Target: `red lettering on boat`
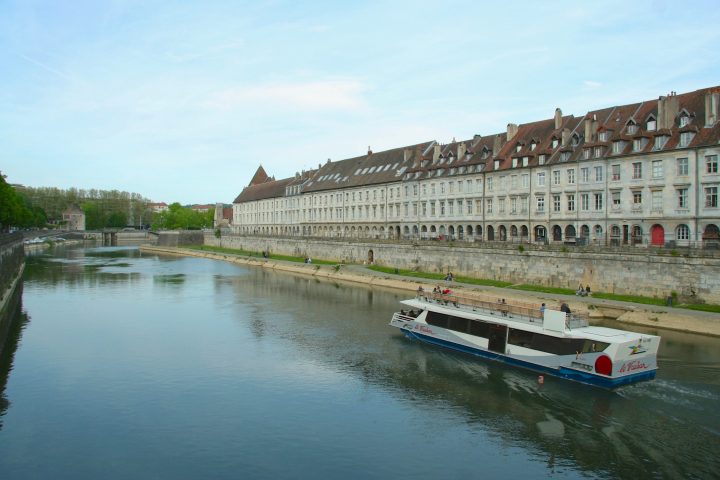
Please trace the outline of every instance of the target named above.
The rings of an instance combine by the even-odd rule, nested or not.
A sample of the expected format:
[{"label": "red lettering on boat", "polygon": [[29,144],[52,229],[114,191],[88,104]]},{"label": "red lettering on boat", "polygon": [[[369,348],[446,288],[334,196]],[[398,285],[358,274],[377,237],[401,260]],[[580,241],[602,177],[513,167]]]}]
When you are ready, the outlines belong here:
[{"label": "red lettering on boat", "polygon": [[638,360],[634,360],[626,363],[620,368],[619,372],[621,373],[630,372],[636,370],[641,370],[649,368],[644,362]]}]

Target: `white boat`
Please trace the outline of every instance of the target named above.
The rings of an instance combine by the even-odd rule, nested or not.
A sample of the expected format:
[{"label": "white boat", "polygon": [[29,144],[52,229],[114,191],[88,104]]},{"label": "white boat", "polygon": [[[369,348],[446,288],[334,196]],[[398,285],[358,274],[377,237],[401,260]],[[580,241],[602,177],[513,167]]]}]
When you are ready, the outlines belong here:
[{"label": "white boat", "polygon": [[521,367],[545,374],[610,389],[654,378],[657,370],[657,353],[660,341],[659,336],[645,334],[598,326],[590,326],[586,317],[548,308],[541,309],[541,305],[482,301],[468,299],[449,294],[419,292],[416,298],[402,301],[410,310],[402,310],[393,315],[390,325],[399,328],[409,338]]}]

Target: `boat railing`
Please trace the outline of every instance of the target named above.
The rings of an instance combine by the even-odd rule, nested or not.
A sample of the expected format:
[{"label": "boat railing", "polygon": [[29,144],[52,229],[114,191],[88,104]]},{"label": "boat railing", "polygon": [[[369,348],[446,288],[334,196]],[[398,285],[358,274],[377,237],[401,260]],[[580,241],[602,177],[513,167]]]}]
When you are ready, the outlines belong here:
[{"label": "boat railing", "polygon": [[[513,320],[531,324],[543,325],[543,313],[541,309],[541,304],[514,301],[510,303],[506,303],[503,298],[496,301],[485,300],[457,295],[453,293],[422,292],[417,292],[417,299],[429,303],[434,303],[467,311],[492,315],[497,315],[502,318],[506,317]],[[588,316],[572,313],[567,315],[566,326],[570,329],[585,327],[589,325]]]}]

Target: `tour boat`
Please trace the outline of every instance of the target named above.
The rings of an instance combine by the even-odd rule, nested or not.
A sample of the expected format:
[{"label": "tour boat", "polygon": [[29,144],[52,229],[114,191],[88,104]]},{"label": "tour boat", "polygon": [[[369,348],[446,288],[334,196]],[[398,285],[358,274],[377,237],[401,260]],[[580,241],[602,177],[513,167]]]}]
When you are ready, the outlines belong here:
[{"label": "tour boat", "polygon": [[399,328],[409,338],[525,368],[544,374],[610,389],[654,378],[657,370],[657,354],[661,337],[598,326],[590,326],[587,317],[570,313],[568,308],[557,310],[534,304],[505,303],[504,299],[493,302],[461,298],[451,294],[419,292],[416,298],[402,301],[411,310],[395,312],[389,325]]}]

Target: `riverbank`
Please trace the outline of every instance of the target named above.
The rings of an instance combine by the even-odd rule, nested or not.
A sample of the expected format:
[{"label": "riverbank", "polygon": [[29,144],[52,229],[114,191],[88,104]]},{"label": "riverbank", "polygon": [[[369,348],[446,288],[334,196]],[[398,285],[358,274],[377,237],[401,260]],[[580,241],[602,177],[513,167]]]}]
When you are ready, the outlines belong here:
[{"label": "riverbank", "polygon": [[[609,318],[625,323],[707,335],[720,336],[720,314],[648,305],[555,294],[521,291],[497,287],[468,285],[453,283],[452,288],[456,293],[479,300],[494,301],[502,297],[507,301],[547,303],[551,305],[555,303],[567,302],[572,310],[581,313],[586,313],[592,319],[598,320]],[[437,282],[420,279],[411,279],[397,275],[375,272],[360,265],[325,265],[307,264],[220,253],[207,252],[177,247],[162,247],[143,245],[140,248],[142,252],[169,255],[198,257],[225,261],[237,264],[257,266],[285,272],[294,273],[329,280],[364,284],[384,288],[390,288],[413,292],[421,285],[427,290],[431,290]]]}]

